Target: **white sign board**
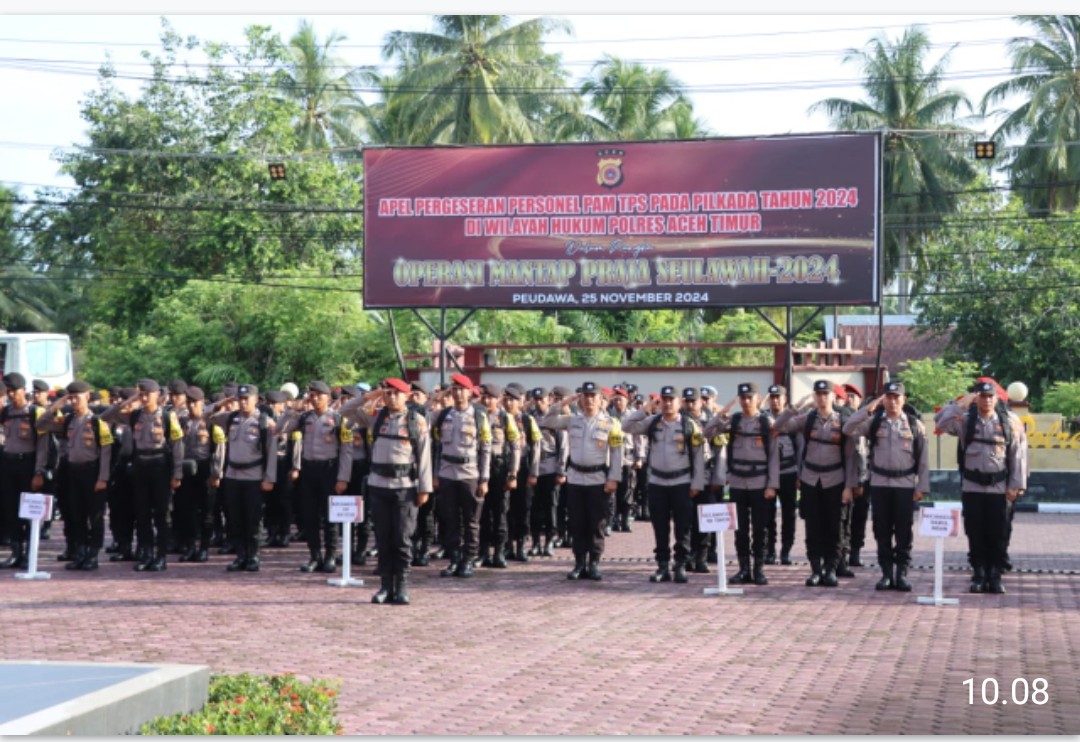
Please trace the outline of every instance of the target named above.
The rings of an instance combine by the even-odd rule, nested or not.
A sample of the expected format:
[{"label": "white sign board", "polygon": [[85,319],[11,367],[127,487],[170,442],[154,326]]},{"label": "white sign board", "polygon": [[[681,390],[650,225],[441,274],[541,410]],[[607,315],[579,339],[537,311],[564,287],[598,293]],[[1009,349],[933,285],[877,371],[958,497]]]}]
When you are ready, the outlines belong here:
[{"label": "white sign board", "polygon": [[362,496],[330,496],[329,501],[329,522],[336,523],[355,523],[364,521],[363,502]]},{"label": "white sign board", "polygon": [[42,520],[50,518],[52,513],[53,495],[25,492],[21,494],[19,512],[19,518],[34,520]]},{"label": "white sign board", "polygon": [[959,535],[961,519],[961,509],[935,508],[922,508],[921,513],[919,532],[920,536],[939,537],[955,537]]},{"label": "white sign board", "polygon": [[737,516],[735,503],[727,502],[728,503],[705,504],[698,506],[698,513],[699,531],[704,532],[719,532],[737,529]]}]

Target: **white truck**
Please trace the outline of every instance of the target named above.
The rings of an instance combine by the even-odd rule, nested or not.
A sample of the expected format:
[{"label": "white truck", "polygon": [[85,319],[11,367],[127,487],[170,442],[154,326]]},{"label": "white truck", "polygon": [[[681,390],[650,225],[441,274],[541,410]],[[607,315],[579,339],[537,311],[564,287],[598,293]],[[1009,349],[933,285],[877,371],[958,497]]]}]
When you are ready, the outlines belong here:
[{"label": "white truck", "polygon": [[10,333],[0,330],[0,367],[5,375],[12,372],[18,372],[24,376],[28,385],[35,379],[43,379],[53,388],[65,388],[74,378],[70,337],[66,334],[44,333]]}]

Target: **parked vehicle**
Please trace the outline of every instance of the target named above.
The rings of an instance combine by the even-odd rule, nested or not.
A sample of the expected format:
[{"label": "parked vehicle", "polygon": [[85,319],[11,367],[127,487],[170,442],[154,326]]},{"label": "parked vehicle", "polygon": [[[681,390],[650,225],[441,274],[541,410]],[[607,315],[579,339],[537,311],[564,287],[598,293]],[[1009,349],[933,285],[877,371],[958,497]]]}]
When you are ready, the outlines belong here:
[{"label": "parked vehicle", "polygon": [[54,388],[63,388],[74,379],[74,373],[70,338],[67,334],[44,333],[9,333],[0,331],[0,366],[4,374],[15,372],[21,373],[29,383],[35,379],[42,379]]}]

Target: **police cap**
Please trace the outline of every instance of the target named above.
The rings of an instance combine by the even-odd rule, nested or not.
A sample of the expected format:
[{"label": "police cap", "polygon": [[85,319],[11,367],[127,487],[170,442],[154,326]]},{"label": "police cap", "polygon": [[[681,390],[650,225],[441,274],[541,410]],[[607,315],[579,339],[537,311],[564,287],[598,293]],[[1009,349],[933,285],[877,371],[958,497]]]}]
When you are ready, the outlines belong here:
[{"label": "police cap", "polygon": [[547,390],[543,387],[536,387],[530,391],[530,396],[534,399],[541,399],[547,396]]},{"label": "police cap", "polygon": [[820,379],[815,381],[813,386],[813,390],[815,393],[822,392],[833,392],[833,387],[828,380]]},{"label": "police cap", "polygon": [[75,380],[68,384],[66,388],[66,392],[73,394],[90,392],[90,386],[87,382],[80,380]]},{"label": "police cap", "polygon": [[50,389],[49,385],[46,381],[39,379],[35,379],[32,383],[32,387],[33,391],[38,392],[48,392]]},{"label": "police cap", "polygon": [[596,394],[599,390],[598,386],[592,381],[586,381],[581,385],[580,389],[580,393],[585,394]]},{"label": "police cap", "polygon": [[768,387],[768,394],[771,396],[775,396],[786,395],[787,391],[785,387],[781,385],[774,384]]},{"label": "police cap", "polygon": [[884,388],[884,393],[886,394],[905,395],[905,388],[903,384],[904,383],[892,381],[886,384]]},{"label": "police cap", "polygon": [[167,387],[168,392],[174,394],[182,394],[187,392],[188,387],[185,381],[181,379],[175,379],[168,382]]},{"label": "police cap", "polygon": [[749,396],[758,393],[758,388],[756,384],[752,382],[747,383],[741,383],[738,385],[737,392],[738,396]]},{"label": "police cap", "polygon": [[138,391],[151,393],[156,392],[160,392],[160,386],[156,380],[151,379],[143,379],[137,382],[137,387]]},{"label": "police cap", "polygon": [[698,390],[693,387],[688,387],[683,389],[682,396],[684,400],[698,400]]},{"label": "police cap", "polygon": [[660,397],[666,397],[673,398],[677,396],[676,392],[675,387],[671,386],[663,386],[660,391]]},{"label": "police cap", "polygon": [[[332,390],[326,382],[321,380],[314,380],[308,384],[307,389],[314,392],[324,394],[331,394]],[[405,391],[409,391],[407,385]]]},{"label": "police cap", "polygon": [[7,374],[2,378],[7,387],[14,389],[25,389],[26,385],[26,381],[24,376],[17,372],[12,372]]},{"label": "police cap", "polygon": [[246,396],[258,396],[259,392],[257,385],[247,384],[242,384],[237,387],[237,396],[243,397]]}]

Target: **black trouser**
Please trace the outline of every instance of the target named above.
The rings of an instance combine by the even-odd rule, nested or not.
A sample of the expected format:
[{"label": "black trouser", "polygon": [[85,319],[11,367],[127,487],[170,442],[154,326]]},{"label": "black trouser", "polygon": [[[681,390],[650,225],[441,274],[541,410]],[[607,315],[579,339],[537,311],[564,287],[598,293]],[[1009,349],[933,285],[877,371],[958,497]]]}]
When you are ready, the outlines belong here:
[{"label": "black trouser", "polygon": [[303,460],[298,481],[303,512],[303,525],[310,554],[313,559],[318,559],[325,544],[325,553],[331,557],[335,557],[338,544],[338,525],[329,521],[329,497],[335,494],[335,488],[338,465],[337,458],[325,461]]},{"label": "black trouser", "polygon": [[647,467],[635,470],[633,500],[637,507],[637,514],[639,518],[648,519],[649,515],[648,500],[648,478]]},{"label": "black trouser", "polygon": [[478,480],[456,480],[439,478],[438,499],[442,529],[442,547],[449,553],[461,561],[467,561],[477,557],[480,526],[481,501],[477,494]]},{"label": "black trouser", "polygon": [[820,484],[810,485],[803,481],[800,487],[806,531],[806,544],[807,554],[812,566],[819,565],[828,570],[835,570],[839,564],[840,550],[840,513],[844,486],[842,482],[832,487],[824,488]]},{"label": "black trouser", "polygon": [[425,504],[418,508],[415,531],[412,535],[412,541],[425,550],[430,546],[435,534],[435,523],[436,493],[432,492]]},{"label": "black trouser", "polygon": [[797,495],[797,487],[798,481],[797,472],[793,471],[788,473],[781,473],[776,497],[767,501],[768,512],[765,518],[767,531],[767,553],[776,553],[777,534],[776,515],[777,505],[779,501],[781,514],[781,525],[780,534],[781,552],[790,552],[793,545],[796,523]]},{"label": "black trouser", "polygon": [[391,489],[369,485],[376,536],[379,547],[378,560],[378,574],[383,577],[403,577],[409,574],[411,559],[411,536],[415,528],[418,508],[416,504],[417,488]]},{"label": "black trouser", "polygon": [[131,550],[134,539],[135,516],[131,478],[131,471],[132,465],[129,459],[122,459],[113,465],[112,478],[109,484],[107,500],[108,504],[109,524],[113,542],[120,547],[121,551]]},{"label": "black trouser", "polygon": [[212,535],[212,518],[215,495],[209,486],[211,459],[195,460],[196,470],[194,474],[185,475],[177,495],[177,505],[183,500],[183,507],[177,507],[176,512],[181,533],[177,538],[186,546],[193,547],[197,541],[201,549],[207,549]]},{"label": "black trouser", "polygon": [[768,518],[770,501],[765,498],[763,489],[744,489],[730,488],[730,499],[735,503],[738,523],[734,538],[736,550],[740,565],[752,556],[755,561],[763,561],[766,548],[766,522]]},{"label": "black trouser", "polygon": [[563,488],[567,490],[568,506],[568,525],[572,540],[572,547],[576,559],[583,560],[588,554],[594,562],[598,562],[604,552],[609,496],[604,490],[604,485],[576,485],[568,484]]},{"label": "black trouser", "polygon": [[863,484],[863,496],[853,498],[853,506],[851,516],[851,528],[850,551],[861,551],[865,545],[866,526],[872,503],[869,494],[869,482]]},{"label": "black trouser", "polygon": [[691,520],[690,547],[690,560],[694,562],[702,562],[706,561],[710,547],[715,541],[716,534],[711,532],[701,532],[699,528],[696,507],[705,504],[715,504],[719,499],[719,494],[706,487],[692,502],[694,509]]},{"label": "black trouser", "polygon": [[34,454],[5,454],[0,466],[0,507],[3,511],[6,530],[6,534],[14,544],[26,544],[29,539],[29,521],[18,517],[21,493],[32,491],[31,485],[35,468]]},{"label": "black trouser", "polygon": [[359,461],[354,460],[350,480],[347,491],[350,495],[363,497],[364,519],[359,523],[353,524],[352,532],[353,536],[352,553],[359,557],[367,550],[372,532],[372,521],[370,497],[368,492],[367,479],[370,469],[370,460],[366,458]]},{"label": "black trouser", "polygon": [[263,494],[261,488],[261,480],[240,480],[227,478],[223,480],[230,533],[230,537],[237,550],[237,557],[241,559],[256,559],[259,555]]},{"label": "black trouser", "polygon": [[671,523],[674,522],[674,554],[676,564],[686,564],[690,558],[691,536],[692,523],[695,519],[695,498],[690,497],[690,483],[666,486],[650,483],[648,487],[648,501],[655,542],[655,555],[658,563],[670,563],[672,554],[670,543],[671,537]]},{"label": "black trouser", "polygon": [[970,560],[973,567],[987,569],[996,568],[1004,570],[1004,550],[1006,526],[1008,518],[1008,508],[1005,494],[962,492],[962,500],[964,527],[969,542]]},{"label": "black trouser", "polygon": [[846,504],[841,503],[840,516],[840,546],[838,564],[847,564],[849,555],[851,534],[851,520],[853,508],[853,501]]},{"label": "black trouser", "polygon": [[914,488],[878,487],[869,487],[861,499],[871,498],[873,511],[873,530],[877,546],[878,563],[884,567],[898,566],[906,568],[910,565],[913,540],[914,500]]},{"label": "black trouser", "polygon": [[631,465],[623,465],[621,473],[621,478],[615,492],[615,512],[616,522],[628,522],[630,513],[631,497],[633,491],[634,473],[635,473]]},{"label": "black trouser", "polygon": [[97,461],[65,465],[67,470],[63,480],[65,492],[65,535],[70,528],[70,543],[76,547],[87,547],[94,551],[100,551],[103,546],[104,534],[104,517],[107,498],[107,488],[99,492],[95,491],[100,465]]},{"label": "black trouser", "polygon": [[550,541],[555,536],[557,487],[556,482],[557,473],[539,475],[533,494],[530,525],[533,539],[538,541],[541,536]]},{"label": "black trouser", "polygon": [[558,533],[563,536],[570,537],[568,511],[568,502],[567,495],[569,486],[565,483],[555,491],[556,511],[556,528]]},{"label": "black trouser", "polygon": [[144,459],[135,458],[131,473],[131,480],[139,547],[148,549],[153,543],[155,556],[159,558],[164,557],[167,551],[170,536],[169,513],[172,492],[170,485],[172,474],[172,466],[164,456]]},{"label": "black trouser", "polygon": [[286,456],[277,456],[277,469],[276,480],[273,491],[266,494],[265,519],[268,535],[286,538],[290,535],[293,517],[292,511],[294,482],[291,477],[291,462]]},{"label": "black trouser", "polygon": [[509,492],[505,489],[507,480],[505,469],[500,470],[493,466],[490,475],[488,492],[482,503],[480,519],[479,544],[480,552],[486,553],[493,546],[496,554],[501,553],[505,546],[508,536],[507,514],[509,499]]},{"label": "black trouser", "polygon": [[517,483],[518,487],[510,492],[508,511],[508,530],[509,538],[514,541],[527,539],[530,533],[529,518],[534,496],[534,489],[528,485],[528,474],[526,469],[518,472]]}]

